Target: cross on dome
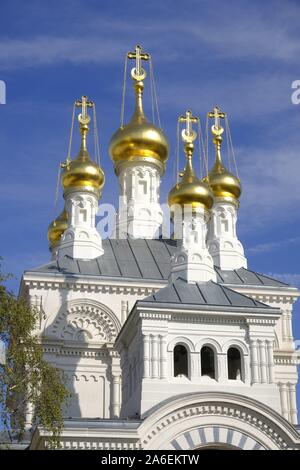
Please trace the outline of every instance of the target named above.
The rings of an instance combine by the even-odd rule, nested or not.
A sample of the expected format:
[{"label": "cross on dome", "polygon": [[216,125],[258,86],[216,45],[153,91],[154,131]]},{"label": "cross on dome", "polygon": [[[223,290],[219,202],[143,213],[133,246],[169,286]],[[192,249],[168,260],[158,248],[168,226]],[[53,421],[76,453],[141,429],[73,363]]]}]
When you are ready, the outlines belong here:
[{"label": "cross on dome", "polygon": [[179,117],[179,122],[184,122],[186,123],[186,127],[182,131],[182,138],[184,142],[189,143],[193,142],[196,138],[197,134],[192,128],[193,123],[197,123],[199,122],[199,118],[194,116],[193,115],[191,110],[187,110],[185,114]]},{"label": "cross on dome", "polygon": [[223,120],[226,116],[226,113],[220,110],[221,109],[217,106],[215,106],[213,110],[214,111],[209,112],[208,115],[209,118],[214,118],[214,124],[212,127],[212,131],[218,131],[222,129],[223,131],[223,129],[220,124],[220,120],[222,118]]},{"label": "cross on dome", "polygon": [[78,116],[78,121],[83,125],[87,124],[90,122],[90,118],[88,114],[87,113],[87,108],[90,107],[90,108],[94,107],[94,102],[90,100],[88,100],[88,97],[84,95],[81,99],[75,101],[75,106],[77,107],[81,107],[82,111],[81,112]]},{"label": "cross on dome", "polygon": [[140,45],[136,45],[135,50],[134,52],[128,52],[127,57],[130,59],[135,59],[136,61],[136,66],[131,71],[131,75],[133,79],[137,81],[141,81],[145,79],[146,77],[146,72],[142,67],[142,60],[148,61],[150,58],[150,54],[146,53],[142,53],[142,48]]}]

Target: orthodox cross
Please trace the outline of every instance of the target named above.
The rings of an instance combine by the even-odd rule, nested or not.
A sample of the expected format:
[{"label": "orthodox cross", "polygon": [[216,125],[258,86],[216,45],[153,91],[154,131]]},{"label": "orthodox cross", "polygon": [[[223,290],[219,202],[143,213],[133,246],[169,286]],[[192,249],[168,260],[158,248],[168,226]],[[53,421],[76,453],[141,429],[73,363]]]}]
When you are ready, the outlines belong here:
[{"label": "orthodox cross", "polygon": [[132,70],[131,74],[134,79],[139,81],[144,80],[145,76],[146,78],[146,73],[144,69],[143,71],[142,64],[142,60],[148,61],[150,58],[150,54],[146,53],[142,53],[142,49],[140,45],[136,45],[135,50],[134,52],[128,52],[127,57],[130,59],[135,59],[136,61],[136,67],[132,69]]},{"label": "orthodox cross", "polygon": [[185,122],[186,124],[185,130],[184,128],[182,132],[182,137],[185,142],[192,142],[196,139],[197,135],[195,131],[192,128],[193,123],[197,123],[199,120],[199,118],[192,115],[192,112],[188,109],[185,114],[179,117],[179,122]]},{"label": "orthodox cross", "polygon": [[87,96],[82,96],[81,100],[79,100],[75,101],[75,106],[77,107],[81,107],[82,110],[78,117],[79,122],[82,124],[87,124],[90,122],[90,118],[87,113],[87,109],[88,107],[92,107],[94,106],[94,102],[90,100],[89,101]]},{"label": "orthodox cross", "polygon": [[218,129],[221,127],[220,124],[220,119],[226,117],[226,113],[221,111],[219,107],[217,106],[215,106],[212,112],[209,112],[208,115],[209,118],[214,118],[215,121],[214,126],[217,130]]}]

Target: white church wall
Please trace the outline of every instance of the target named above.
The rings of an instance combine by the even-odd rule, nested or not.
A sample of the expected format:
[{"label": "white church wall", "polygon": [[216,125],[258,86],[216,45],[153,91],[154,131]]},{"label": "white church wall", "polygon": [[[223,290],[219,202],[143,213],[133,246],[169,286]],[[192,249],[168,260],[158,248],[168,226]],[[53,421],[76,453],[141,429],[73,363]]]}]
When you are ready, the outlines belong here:
[{"label": "white church wall", "polygon": [[[148,414],[152,407],[173,396],[189,393],[195,391],[224,390],[255,398],[281,413],[280,396],[278,387],[274,382],[274,375],[273,350],[268,350],[268,344],[273,345],[275,319],[270,324],[268,320],[264,326],[260,319],[258,324],[249,326],[241,315],[225,317],[214,317],[199,311],[196,315],[192,316],[183,313],[181,317],[177,313],[171,320],[171,314],[166,320],[163,314],[144,315],[139,326],[135,326],[137,332],[135,336],[124,340],[129,343],[121,350],[121,357],[126,353],[126,357],[123,361],[123,365],[129,363],[128,356],[139,356],[141,350],[143,355],[143,376],[139,388],[124,401],[121,413],[122,417],[138,415],[144,416]],[[188,351],[188,359],[189,363],[187,376],[174,377],[174,348],[177,344],[184,345]],[[204,345],[212,348],[215,354],[215,378],[201,375],[201,349]],[[241,354],[241,369],[239,378],[235,381],[228,378],[228,363],[227,352],[230,346],[237,348]],[[258,344],[258,381],[253,381],[251,362],[251,349],[250,344],[254,340]],[[126,374],[124,378],[124,391],[126,388]],[[140,343],[142,333],[143,344]]]},{"label": "white church wall", "polygon": [[36,333],[41,334],[47,338],[46,352],[45,356],[48,361],[63,370],[66,376],[68,387],[72,395],[69,406],[65,410],[66,416],[102,418],[109,418],[119,414],[121,395],[120,367],[115,364],[113,375],[111,368],[112,361],[105,347],[108,342],[111,348],[122,324],[126,320],[129,310],[139,296],[130,292],[122,295],[109,292],[104,293],[94,292],[83,292],[82,289],[77,290],[62,288],[58,285],[50,285],[45,288],[30,288],[29,295],[32,304],[38,308],[40,313]]}]

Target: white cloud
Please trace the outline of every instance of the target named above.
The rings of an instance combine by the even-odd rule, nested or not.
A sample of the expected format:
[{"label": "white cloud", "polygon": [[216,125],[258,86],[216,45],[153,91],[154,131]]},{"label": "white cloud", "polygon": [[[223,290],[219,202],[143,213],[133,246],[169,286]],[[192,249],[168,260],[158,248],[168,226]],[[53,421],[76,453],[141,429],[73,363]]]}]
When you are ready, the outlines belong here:
[{"label": "white cloud", "polygon": [[299,244],[300,242],[300,237],[294,237],[292,238],[284,239],[279,241],[266,243],[257,244],[257,245],[246,249],[247,252],[253,254],[259,254],[269,252],[290,244]]},{"label": "white cloud", "polygon": [[[193,13],[187,20],[188,13],[178,14],[181,4],[172,2],[172,7],[167,8],[163,5],[159,5],[145,16],[137,10],[134,15],[129,14],[121,20],[116,17],[100,15],[97,9],[85,8],[70,22],[63,26],[66,16],[57,20],[55,34],[42,34],[17,39],[2,38],[0,45],[0,59],[2,68],[15,68],[33,66],[52,65],[64,62],[77,64],[86,63],[102,63],[119,62],[128,47],[132,47],[138,39],[155,55],[155,60],[176,60],[183,64],[188,62],[195,64],[204,59],[264,59],[264,65],[273,60],[297,64],[300,51],[300,45],[296,35],[300,8],[291,2],[283,9],[280,2],[274,2],[271,16],[268,5],[258,9],[248,2],[239,0],[230,2],[190,2]],[[216,25],[216,8],[221,19]],[[67,37],[61,31],[65,29],[69,32]],[[37,14],[35,22],[40,21]]]},{"label": "white cloud", "polygon": [[[292,92],[291,87],[292,80],[291,75],[285,72],[272,73],[259,71],[256,72],[239,74],[238,81],[235,75],[224,78],[218,75],[211,80],[205,80],[202,76],[196,81],[195,76],[189,77],[185,77],[180,80],[169,82],[164,75],[159,78],[160,88],[159,101],[164,110],[182,110],[189,106],[196,112],[202,115],[216,103],[227,112],[232,121],[246,122],[255,123],[262,122],[266,115],[273,113],[278,114],[281,112],[295,108],[291,102],[291,96]],[[263,122],[264,126],[268,123]]]},{"label": "white cloud", "polygon": [[275,148],[265,147],[267,148],[245,149],[239,149],[238,154],[238,160],[240,168],[240,175],[243,187],[243,195],[241,203],[240,218],[243,228],[249,232],[254,231],[259,227],[263,229],[267,229],[271,226],[275,229],[276,226],[286,223],[291,224],[297,222],[300,199],[299,184],[300,162],[298,148],[292,142],[289,144],[284,144]]}]

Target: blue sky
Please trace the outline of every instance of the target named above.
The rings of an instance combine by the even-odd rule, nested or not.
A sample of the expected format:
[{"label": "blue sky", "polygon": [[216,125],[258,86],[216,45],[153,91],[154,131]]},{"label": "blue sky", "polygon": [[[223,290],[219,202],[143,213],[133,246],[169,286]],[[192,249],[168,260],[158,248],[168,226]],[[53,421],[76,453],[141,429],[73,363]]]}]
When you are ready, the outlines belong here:
[{"label": "blue sky", "polygon": [[[107,181],[103,194],[103,202],[115,202],[118,194],[118,185],[108,153],[109,138],[119,125],[124,55],[139,42],[153,57],[162,125],[170,140],[171,150],[168,168],[162,184],[162,203],[171,187],[175,147],[177,116],[189,107],[203,118],[215,103],[228,113],[239,171],[243,186],[239,219],[239,235],[245,247],[250,269],[270,274],[300,287],[299,251],[300,247],[299,221],[300,129],[300,107],[291,103],[291,83],[300,77],[300,34],[299,29],[300,3],[292,0],[234,1],[169,0],[145,2],[124,0],[27,1],[1,0],[0,79],[7,83],[7,105],[0,105],[1,205],[1,252],[6,270],[14,273],[19,278],[23,270],[48,261],[47,227],[54,215],[53,207],[58,165],[66,157],[73,100],[85,93],[96,102],[102,159]],[[296,338],[300,338],[300,307],[295,305],[294,332]],[[129,86],[126,104],[127,118],[131,110],[132,96]],[[150,118],[150,102],[145,91],[145,107]],[[17,289],[19,279],[11,285]],[[62,205],[61,196],[57,213]],[[74,152],[78,142],[75,138]]]}]

